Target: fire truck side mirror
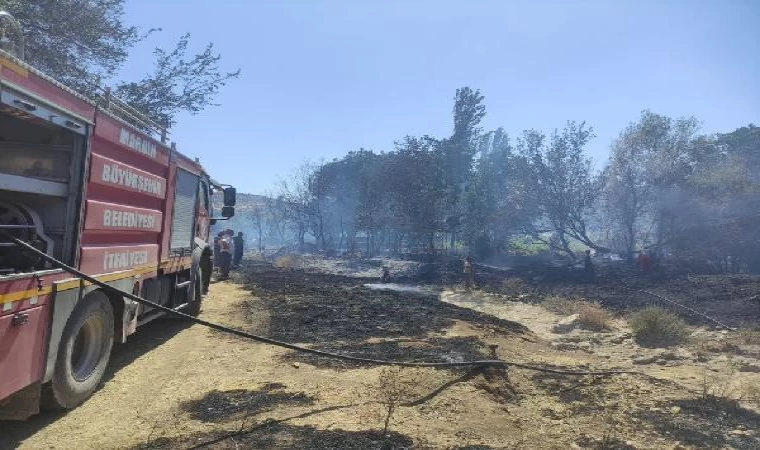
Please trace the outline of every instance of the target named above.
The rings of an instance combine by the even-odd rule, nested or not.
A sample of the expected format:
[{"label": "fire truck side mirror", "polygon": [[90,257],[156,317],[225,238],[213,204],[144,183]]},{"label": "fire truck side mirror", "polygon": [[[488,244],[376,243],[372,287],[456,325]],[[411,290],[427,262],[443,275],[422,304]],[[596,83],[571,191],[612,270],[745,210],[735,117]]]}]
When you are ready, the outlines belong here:
[{"label": "fire truck side mirror", "polygon": [[234,216],[235,212],[235,210],[234,206],[224,206],[221,211],[222,217],[226,218],[230,218]]},{"label": "fire truck side mirror", "polygon": [[[232,207],[236,205],[236,189],[233,187],[227,187],[223,189],[223,202],[225,207]],[[234,208],[232,208],[233,214],[229,215],[224,217],[231,217],[234,213]]]}]

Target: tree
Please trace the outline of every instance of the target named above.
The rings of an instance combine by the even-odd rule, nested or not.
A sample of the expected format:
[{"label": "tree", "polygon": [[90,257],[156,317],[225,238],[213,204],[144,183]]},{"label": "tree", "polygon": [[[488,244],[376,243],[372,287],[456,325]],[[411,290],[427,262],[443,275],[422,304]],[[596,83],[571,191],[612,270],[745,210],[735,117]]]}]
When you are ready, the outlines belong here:
[{"label": "tree", "polygon": [[709,261],[712,270],[719,272],[745,270],[756,272],[760,270],[760,217],[757,213],[760,208],[760,129],[752,124],[729,133],[697,138],[693,144],[693,153],[699,157],[694,158],[691,171],[680,187],[678,199],[667,204],[671,224],[668,245],[675,254],[697,261]]},{"label": "tree", "polygon": [[465,243],[469,248],[475,247],[475,256],[482,260],[493,250],[494,242],[499,249],[505,247],[509,219],[513,212],[509,204],[510,197],[509,190],[513,152],[508,137],[502,127],[483,136],[474,174],[465,194],[464,205],[465,212],[462,224],[462,232]]},{"label": "tree", "polygon": [[286,242],[287,229],[288,225],[288,206],[285,197],[282,193],[277,194],[273,193],[265,194],[264,206],[268,220],[269,234],[275,236],[278,244],[282,244]]},{"label": "tree", "polygon": [[[588,223],[589,217],[600,190],[598,179],[592,172],[591,161],[584,153],[585,144],[593,137],[592,129],[583,122],[579,123],[569,121],[562,131],[555,130],[547,146],[545,135],[534,130],[526,131],[517,146],[527,161],[533,182],[530,188],[540,208],[540,218],[538,223],[526,230],[537,240],[544,243],[574,259],[575,257],[570,245],[572,239],[599,251],[609,251],[604,247],[599,245],[592,239]],[[547,233],[551,234],[551,238],[546,237]]]},{"label": "tree", "polygon": [[445,199],[444,166],[440,153],[436,151],[439,142],[428,136],[416,137],[408,136],[402,141],[396,143],[396,151],[385,164],[386,184],[389,196],[388,203],[393,216],[393,223],[397,231],[407,236],[407,242],[411,245],[421,243],[431,251],[435,251],[435,233],[443,228],[442,212]]},{"label": "tree", "polygon": [[264,252],[263,238],[265,221],[266,221],[263,208],[259,206],[254,206],[248,215],[250,221],[257,233],[257,247],[259,252]]},{"label": "tree", "polygon": [[279,182],[279,193],[278,197],[282,198],[287,208],[287,214],[288,220],[296,236],[297,242],[302,251],[305,244],[305,236],[309,232],[310,220],[310,213],[311,197],[309,191],[309,180],[312,175],[314,168],[312,164],[306,163],[294,171],[289,180],[283,180]]},{"label": "tree", "polygon": [[484,98],[478,90],[473,90],[467,86],[456,90],[453,112],[454,129],[451,138],[439,142],[439,147],[443,157],[444,178],[446,193],[446,205],[447,213],[446,222],[451,241],[451,248],[455,246],[457,230],[461,224],[463,200],[463,196],[467,185],[471,178],[473,161],[478,149],[478,144],[482,130],[478,127],[486,112],[483,102]]},{"label": "tree", "polygon": [[220,57],[209,43],[199,54],[188,56],[189,34],[184,35],[171,51],[155,49],[156,63],[154,72],[135,82],[116,82],[112,79],[125,61],[133,45],[159,29],[152,29],[142,33],[138,29],[123,22],[125,0],[0,0],[0,8],[9,11],[20,23],[24,33],[26,45],[25,58],[32,65],[67,85],[89,96],[100,95],[99,85],[112,84],[116,93],[145,113],[154,121],[166,128],[171,126],[177,113],[181,111],[196,113],[213,104],[213,99],[228,80],[238,77],[239,71],[223,72],[218,69]]},{"label": "tree", "polygon": [[127,58],[130,48],[144,37],[137,28],[123,23],[124,0],[60,0],[56,1],[34,0],[0,0],[0,8],[9,12],[19,21],[23,30],[26,44],[25,59],[32,65],[70,86],[86,93],[91,93],[94,86],[111,79]]},{"label": "tree", "polygon": [[212,102],[217,93],[231,79],[238,78],[240,70],[232,72],[221,72],[218,67],[221,56],[214,52],[213,44],[207,44],[203,51],[188,58],[188,47],[190,40],[190,33],[182,36],[173,50],[168,51],[158,48],[153,52],[156,57],[155,69],[153,73],[136,82],[121,83],[116,88],[116,94],[138,109],[147,112],[152,120],[168,128],[174,124],[174,117],[181,111],[196,113],[209,106],[218,106]]},{"label": "tree", "polygon": [[[675,193],[682,188],[699,156],[695,150],[694,141],[697,129],[697,121],[693,117],[674,120],[648,111],[643,111],[638,122],[632,123],[624,130],[613,144],[605,178],[605,204],[613,232],[613,246],[624,256],[631,259],[638,242],[653,246],[664,245],[674,225],[670,219],[670,197],[679,196]],[[655,227],[656,236],[649,236],[646,230]]]}]

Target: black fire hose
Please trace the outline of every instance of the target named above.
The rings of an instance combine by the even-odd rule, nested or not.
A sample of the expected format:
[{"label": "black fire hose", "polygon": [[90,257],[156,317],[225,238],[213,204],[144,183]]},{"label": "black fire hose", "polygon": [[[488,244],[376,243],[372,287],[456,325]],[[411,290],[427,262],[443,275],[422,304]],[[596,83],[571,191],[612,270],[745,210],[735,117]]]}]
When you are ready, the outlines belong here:
[{"label": "black fire hose", "polygon": [[737,331],[737,329],[721,322],[716,319],[687,306],[672,300],[671,300],[664,296],[647,290],[630,288],[620,283],[621,288],[631,291],[644,293],[659,299],[675,306],[683,309],[695,315],[714,323],[719,326],[733,332]]},{"label": "black fire hose", "polygon": [[147,300],[128,292],[117,289],[99,280],[63,263],[4,231],[0,231],[6,238],[22,248],[37,255],[57,267],[90,283],[135,302],[154,308],[217,331],[247,339],[300,352],[329,358],[374,365],[426,368],[488,367],[514,367],[554,374],[584,376],[582,375],[642,374],[639,372],[622,370],[582,371],[564,370],[498,360],[480,360],[461,362],[411,362],[383,360],[357,357],[328,352],[300,346],[249,333],[244,331],[213,323]]}]

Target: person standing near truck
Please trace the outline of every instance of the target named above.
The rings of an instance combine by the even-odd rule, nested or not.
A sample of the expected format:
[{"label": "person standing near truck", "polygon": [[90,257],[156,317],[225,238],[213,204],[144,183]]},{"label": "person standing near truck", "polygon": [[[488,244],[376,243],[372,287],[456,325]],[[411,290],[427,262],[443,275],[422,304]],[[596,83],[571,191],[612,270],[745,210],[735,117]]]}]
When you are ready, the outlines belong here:
[{"label": "person standing near truck", "polygon": [[220,258],[220,241],[224,232],[219,232],[213,239],[213,261],[214,267],[216,270],[219,266]]},{"label": "person standing near truck", "polygon": [[226,230],[219,239],[220,249],[220,259],[219,263],[220,275],[217,280],[225,280],[229,278],[229,273],[233,255],[233,244],[232,240],[233,230]]},{"label": "person standing near truck", "polygon": [[234,246],[233,268],[239,266],[243,256],[244,248],[244,243],[243,232],[240,232],[233,238]]}]

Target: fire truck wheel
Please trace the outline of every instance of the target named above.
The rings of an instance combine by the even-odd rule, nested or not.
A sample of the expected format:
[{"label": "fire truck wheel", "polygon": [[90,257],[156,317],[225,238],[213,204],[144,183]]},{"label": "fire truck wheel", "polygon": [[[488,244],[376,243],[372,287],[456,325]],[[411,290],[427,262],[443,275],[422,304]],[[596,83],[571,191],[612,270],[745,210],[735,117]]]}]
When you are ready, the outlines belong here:
[{"label": "fire truck wheel", "polygon": [[52,381],[46,389],[44,405],[56,408],[72,408],[84,402],[97,388],[104,374],[110,355],[113,344],[114,328],[113,309],[106,295],[97,291],[87,295],[77,306],[69,319],[62,336]]},{"label": "fire truck wheel", "polygon": [[188,311],[188,314],[194,317],[198,316],[201,310],[202,297],[203,293],[202,271],[199,266],[196,273],[194,293],[194,298],[190,303]]}]

